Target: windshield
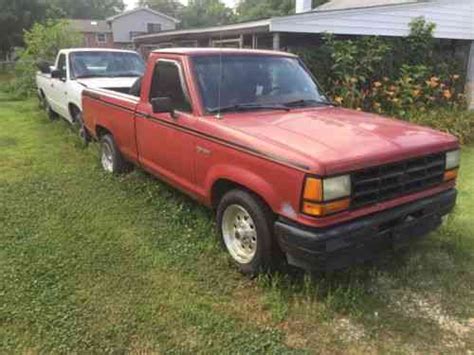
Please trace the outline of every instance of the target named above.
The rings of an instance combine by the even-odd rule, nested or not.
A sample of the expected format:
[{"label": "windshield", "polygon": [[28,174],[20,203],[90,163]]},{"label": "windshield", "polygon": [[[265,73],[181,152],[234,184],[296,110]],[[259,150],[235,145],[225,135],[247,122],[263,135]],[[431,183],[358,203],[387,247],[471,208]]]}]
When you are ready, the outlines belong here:
[{"label": "windshield", "polygon": [[243,109],[273,108],[278,109],[290,107],[325,105],[330,104],[311,76],[297,58],[280,56],[244,55],[217,55],[197,57],[193,58],[194,66],[198,83],[202,96],[203,104],[208,112],[213,113],[222,110],[229,111]]},{"label": "windshield", "polygon": [[142,76],[145,69],[144,62],[138,54],[125,52],[95,51],[93,52],[82,52],[72,53],[70,57],[70,62],[72,77],[77,79],[82,78],[105,77],[135,77]]}]

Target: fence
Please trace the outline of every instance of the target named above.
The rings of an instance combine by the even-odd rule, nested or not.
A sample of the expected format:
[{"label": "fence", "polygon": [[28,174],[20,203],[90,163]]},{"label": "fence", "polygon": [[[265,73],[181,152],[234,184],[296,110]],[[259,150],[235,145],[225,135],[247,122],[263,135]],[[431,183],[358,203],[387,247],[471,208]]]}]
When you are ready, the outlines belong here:
[{"label": "fence", "polygon": [[13,70],[14,68],[14,62],[12,61],[0,61],[0,72],[8,72]]}]

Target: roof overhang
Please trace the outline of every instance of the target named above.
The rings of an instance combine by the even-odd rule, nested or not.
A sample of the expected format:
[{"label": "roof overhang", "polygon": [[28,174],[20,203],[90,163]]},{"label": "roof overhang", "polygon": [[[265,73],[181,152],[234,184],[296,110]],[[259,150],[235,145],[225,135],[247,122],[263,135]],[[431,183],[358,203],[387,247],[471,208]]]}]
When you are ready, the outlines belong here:
[{"label": "roof overhang", "polygon": [[127,11],[125,11],[114,16],[112,16],[106,19],[107,22],[112,22],[117,19],[121,17],[131,15],[138,12],[143,11],[148,12],[157,16],[167,19],[176,23],[176,24],[180,23],[180,20],[155,10],[145,7],[140,7]]},{"label": "roof overhang", "polygon": [[433,37],[441,39],[474,40],[474,6],[470,0],[433,0],[431,1],[424,1],[367,7],[321,11],[315,11],[283,17],[276,17],[263,20],[230,25],[164,32],[136,37],[133,41],[138,44],[150,44],[176,40],[192,40],[213,37],[226,37],[244,34],[270,32],[312,34],[332,33],[338,35],[362,35],[396,37],[403,37],[409,35],[409,25],[412,20],[418,17],[423,17],[428,21],[433,22],[437,25]]},{"label": "roof overhang", "polygon": [[409,24],[414,18],[423,17],[428,21],[437,24],[434,33],[434,38],[447,39],[474,40],[474,6],[470,0],[433,0],[367,7],[330,10],[320,10],[289,16],[270,19],[270,32],[307,33],[330,33],[342,35],[364,35],[402,37],[409,35]]},{"label": "roof overhang", "polygon": [[134,43],[143,44],[161,42],[177,39],[185,38],[187,40],[192,40],[213,37],[227,37],[235,35],[269,32],[270,26],[270,19],[257,21],[220,26],[182,30],[165,31],[160,33],[138,36],[133,39]]}]

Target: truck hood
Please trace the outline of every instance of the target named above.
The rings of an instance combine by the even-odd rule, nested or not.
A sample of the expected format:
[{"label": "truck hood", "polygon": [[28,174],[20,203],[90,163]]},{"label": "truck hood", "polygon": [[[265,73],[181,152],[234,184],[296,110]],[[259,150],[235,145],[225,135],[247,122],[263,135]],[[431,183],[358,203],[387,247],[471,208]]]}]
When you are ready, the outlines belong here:
[{"label": "truck hood", "polygon": [[228,128],[239,131],[239,135],[251,136],[259,139],[244,140],[243,144],[251,144],[256,148],[265,153],[278,156],[287,161],[292,161],[301,166],[305,166],[314,173],[325,175],[336,174],[414,157],[457,148],[458,144],[457,139],[450,135],[395,119],[388,119],[377,115],[338,108],[324,108],[304,109],[287,112],[262,112],[251,114],[226,115],[225,124]]},{"label": "truck hood", "polygon": [[109,78],[88,78],[78,79],[77,82],[89,88],[131,88],[137,79],[137,77],[131,77]]}]

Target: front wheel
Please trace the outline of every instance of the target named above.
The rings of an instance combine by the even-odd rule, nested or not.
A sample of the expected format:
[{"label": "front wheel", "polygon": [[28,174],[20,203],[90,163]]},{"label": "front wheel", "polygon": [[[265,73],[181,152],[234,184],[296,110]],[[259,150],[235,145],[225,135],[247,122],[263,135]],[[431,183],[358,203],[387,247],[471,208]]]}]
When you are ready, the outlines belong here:
[{"label": "front wheel", "polygon": [[38,107],[42,110],[44,110],[46,107],[46,101],[44,96],[41,91],[37,93],[38,103]]},{"label": "front wheel", "polygon": [[257,196],[244,190],[233,190],[224,195],[218,206],[217,213],[217,224],[221,241],[223,245],[230,255],[234,262],[242,273],[251,276],[255,276],[260,273],[270,271],[281,262],[282,257],[273,236],[273,229],[274,217],[272,212],[264,202]]},{"label": "front wheel", "polygon": [[117,147],[113,138],[111,134],[106,134],[101,137],[100,141],[101,147],[101,163],[103,168],[106,172],[114,174],[118,174],[126,172],[130,167],[129,163],[125,160],[120,152]]},{"label": "front wheel", "polygon": [[47,113],[48,117],[51,121],[54,121],[58,119],[58,114],[52,109],[48,99],[46,98],[48,97],[44,97],[44,106]]},{"label": "front wheel", "polygon": [[83,145],[85,145],[85,146],[89,144],[91,140],[91,137],[86,128],[84,124],[82,112],[81,111],[77,111],[74,116],[74,120],[75,124],[77,127],[80,139]]}]

